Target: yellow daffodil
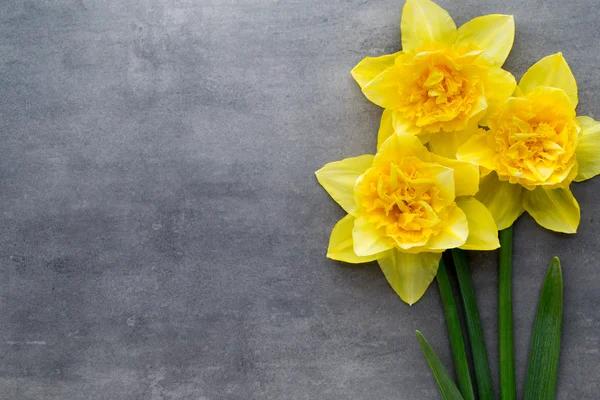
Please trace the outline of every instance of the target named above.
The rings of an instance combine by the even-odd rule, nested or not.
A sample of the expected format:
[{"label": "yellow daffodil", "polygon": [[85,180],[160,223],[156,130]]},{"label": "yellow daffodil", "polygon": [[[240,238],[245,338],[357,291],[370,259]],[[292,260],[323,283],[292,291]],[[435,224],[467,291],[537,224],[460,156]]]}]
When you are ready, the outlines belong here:
[{"label": "yellow daffodil", "polygon": [[575,117],[578,98],[576,81],[562,54],[558,53],[544,58],[531,67],[523,76],[516,91],[517,97],[510,97],[489,120],[489,130],[482,129],[459,148],[457,158],[477,164],[489,171],[494,171],[483,180],[477,197],[487,206],[494,216],[499,229],[508,228],[526,210],[542,227],[559,232],[575,233],[580,221],[580,208],[569,188],[572,181],[584,181],[600,173],[600,124],[589,117]]},{"label": "yellow daffodil", "polygon": [[394,132],[406,132],[418,135],[424,143],[429,141],[434,151],[444,155],[455,153],[458,145],[464,143],[469,136],[476,131],[477,123],[486,124],[486,117],[491,113],[513,93],[516,83],[513,75],[500,68],[509,54],[514,38],[514,18],[508,15],[488,15],[476,18],[458,28],[448,13],[430,0],[407,0],[403,10],[401,23],[402,51],[393,54],[363,59],[352,71],[353,76],[369,100],[385,109],[382,118],[378,144],[382,143]]},{"label": "yellow daffodil", "polygon": [[464,249],[487,250],[498,248],[497,229],[491,214],[473,195],[479,190],[479,167],[471,163],[448,159],[429,152],[415,135],[399,133],[391,136],[380,147],[376,155],[365,155],[327,164],[315,174],[319,182],[339,205],[349,213],[334,226],[331,236],[327,256],[332,259],[353,263],[361,263],[377,260],[390,285],[406,303],[412,304],[420,298],[435,276],[442,252],[447,249],[459,247]]}]

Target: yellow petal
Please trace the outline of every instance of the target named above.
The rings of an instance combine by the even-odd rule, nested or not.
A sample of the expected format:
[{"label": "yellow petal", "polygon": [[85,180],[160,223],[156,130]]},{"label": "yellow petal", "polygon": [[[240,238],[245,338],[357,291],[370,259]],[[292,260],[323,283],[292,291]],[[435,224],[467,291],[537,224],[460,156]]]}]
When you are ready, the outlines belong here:
[{"label": "yellow petal", "polygon": [[524,74],[519,83],[519,87],[525,94],[529,93],[539,86],[547,86],[561,89],[565,91],[574,107],[576,107],[578,102],[578,92],[575,78],[561,52],[547,56],[536,63]]},{"label": "yellow petal", "polygon": [[354,198],[354,188],[357,178],[365,172],[372,164],[374,157],[373,155],[364,155],[345,159],[340,161],[328,163],[315,173],[319,182],[337,203],[347,212],[351,215],[356,210],[356,206]]},{"label": "yellow petal", "polygon": [[576,148],[576,157],[578,165],[578,173],[575,179],[576,182],[584,181],[600,174],[600,122],[598,122],[589,117],[578,117],[577,119],[580,124],[582,132],[578,145]]},{"label": "yellow petal", "polygon": [[483,167],[489,170],[493,170],[495,167],[494,163],[495,151],[495,142],[493,136],[486,131],[481,131],[483,132],[474,135],[464,144],[458,149],[456,156],[458,160],[466,161]]},{"label": "yellow petal", "polygon": [[394,65],[394,61],[402,52],[395,53],[378,57],[367,57],[362,60],[352,69],[351,74],[362,89],[365,86],[378,75],[386,69]]},{"label": "yellow petal", "polygon": [[397,162],[403,158],[409,156],[415,156],[424,161],[429,161],[431,156],[431,155],[425,147],[420,141],[418,137],[409,134],[397,132],[389,137],[381,146],[378,151],[373,160],[373,165],[383,165],[388,164],[391,162]]},{"label": "yellow petal", "polygon": [[584,129],[592,126],[599,122],[597,121],[595,121],[592,117],[586,116],[579,116],[576,118],[582,129]]},{"label": "yellow petal", "polygon": [[378,151],[381,146],[394,132],[394,128],[392,122],[392,118],[393,110],[385,109],[382,114],[380,125],[378,133],[377,147]]},{"label": "yellow petal", "polygon": [[515,29],[514,19],[512,15],[505,15],[493,14],[475,18],[461,26],[458,31],[457,45],[468,45],[472,44],[485,51],[489,57],[493,59],[495,65],[500,66],[504,63],[512,47],[514,39]]},{"label": "yellow petal", "polygon": [[392,109],[396,108],[400,94],[398,90],[398,83],[402,78],[397,67],[390,67],[378,75],[362,88],[363,93],[370,101],[383,108],[388,108]]},{"label": "yellow petal", "polygon": [[431,160],[434,162],[454,170],[455,196],[468,196],[475,195],[479,190],[479,179],[480,181],[479,167],[476,165],[468,162],[450,159],[435,155],[431,155]]},{"label": "yellow petal", "polygon": [[469,234],[469,228],[467,218],[464,212],[458,207],[456,207],[444,222],[446,225],[440,233],[429,240],[426,245],[427,249],[433,251],[442,251],[448,249],[455,248],[465,244]]},{"label": "yellow petal", "polygon": [[452,203],[456,196],[455,178],[454,177],[455,171],[451,168],[435,164],[430,164],[427,166],[423,166],[422,170],[425,174],[429,175],[434,182],[439,192],[440,199],[431,205],[437,204],[441,207],[446,207]]},{"label": "yellow petal", "polygon": [[580,221],[580,208],[569,188],[561,188],[548,190],[538,187],[534,190],[524,192],[523,203],[526,211],[543,227],[554,231],[566,233],[575,233]]},{"label": "yellow petal", "polygon": [[393,247],[389,239],[376,229],[376,227],[368,222],[363,217],[358,217],[355,221],[352,233],[354,244],[354,253],[360,256],[371,256],[389,249]]},{"label": "yellow petal", "polygon": [[421,298],[432,281],[435,277],[441,256],[441,253],[426,253],[410,254],[401,252],[397,250],[392,250],[386,253],[384,257],[378,259],[378,262],[388,282],[401,299],[410,305],[413,304]]},{"label": "yellow petal", "polygon": [[[400,112],[393,112],[392,117],[392,122],[394,131],[400,133],[407,133],[412,135],[416,135],[422,132],[422,128],[418,127],[413,123],[404,118]],[[420,142],[423,142],[422,138]]]},{"label": "yellow petal", "polygon": [[462,130],[451,132],[443,132],[432,133],[428,142],[430,148],[434,153],[447,158],[455,159],[458,150],[473,134],[477,133],[477,125],[473,124],[467,128]]},{"label": "yellow petal", "polygon": [[379,254],[363,257],[356,255],[353,249],[353,240],[352,235],[355,219],[352,215],[348,214],[337,223],[332,230],[327,253],[327,257],[331,259],[342,261],[349,263],[363,263],[375,260],[380,256]]},{"label": "yellow petal", "polygon": [[513,93],[513,97],[518,97],[516,98],[522,97],[526,96],[525,95],[521,89],[520,89],[518,85],[517,84],[517,88],[516,86]]},{"label": "yellow petal", "polygon": [[450,45],[455,42],[457,35],[456,25],[448,13],[430,0],[407,0],[403,9],[401,23],[402,47],[405,52],[414,51],[426,46],[438,43],[442,43]]},{"label": "yellow petal", "polygon": [[465,213],[468,223],[469,234],[467,240],[460,248],[467,250],[491,250],[496,249],[500,246],[498,238],[498,231],[493,216],[485,206],[473,197],[457,197],[456,202],[459,208]]},{"label": "yellow petal", "polygon": [[497,113],[501,107],[514,92],[516,87],[516,80],[512,74],[500,68],[490,68],[485,87],[485,93],[487,98],[488,106],[486,113],[483,119],[478,122],[481,125],[487,126],[489,117]]},{"label": "yellow petal", "polygon": [[481,90],[481,95],[478,96],[473,104],[471,110],[467,113],[467,118],[471,121],[477,122],[483,118],[487,112],[488,104],[486,98],[484,94],[484,90]]},{"label": "yellow petal", "polygon": [[[562,89],[550,87],[538,87],[527,94],[527,97],[531,103],[531,109],[538,120],[547,121],[566,119],[572,119],[576,117],[575,107],[573,106],[571,101],[566,92]],[[508,100],[507,104],[516,99],[512,98]]]},{"label": "yellow petal", "polygon": [[489,174],[493,171],[484,167],[480,167],[480,179],[481,179],[489,175]]},{"label": "yellow petal", "polygon": [[506,229],[511,226],[518,217],[524,212],[523,203],[523,194],[524,190],[522,186],[515,184],[511,184],[506,181],[500,181],[495,173],[491,173],[480,182],[480,189],[476,197],[491,213],[496,223],[498,230]]}]

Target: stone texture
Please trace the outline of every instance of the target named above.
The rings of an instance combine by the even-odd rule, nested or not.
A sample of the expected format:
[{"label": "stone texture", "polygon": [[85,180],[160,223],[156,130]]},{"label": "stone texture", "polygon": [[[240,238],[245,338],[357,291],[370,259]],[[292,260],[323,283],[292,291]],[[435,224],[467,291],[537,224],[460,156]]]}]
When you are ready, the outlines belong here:
[{"label": "stone texture", "polygon": [[[350,266],[325,259],[328,234],[342,212],[318,185],[312,173],[326,162],[373,151],[380,110],[364,99],[348,72],[363,57],[398,50],[401,0],[36,0],[4,0],[0,7],[0,205],[0,399],[113,400],[124,399],[438,399],[438,394],[413,334],[420,328],[448,366],[451,362],[439,296],[434,284],[419,303],[409,308],[391,290],[376,265]],[[515,252],[515,330],[518,389],[522,391],[530,336],[537,299],[547,262],[556,254],[564,261],[565,315],[558,399],[595,399],[600,388],[600,293],[599,289],[600,215],[596,207],[600,179],[573,186],[583,212],[579,235],[567,237],[542,230],[527,216],[517,221]],[[517,24],[517,41],[506,65],[517,77],[542,56],[562,50],[581,87],[579,113],[600,118],[600,49],[597,0],[439,0],[459,24],[484,13],[513,13]],[[496,253],[480,253],[470,257],[493,371],[497,386]]]}]

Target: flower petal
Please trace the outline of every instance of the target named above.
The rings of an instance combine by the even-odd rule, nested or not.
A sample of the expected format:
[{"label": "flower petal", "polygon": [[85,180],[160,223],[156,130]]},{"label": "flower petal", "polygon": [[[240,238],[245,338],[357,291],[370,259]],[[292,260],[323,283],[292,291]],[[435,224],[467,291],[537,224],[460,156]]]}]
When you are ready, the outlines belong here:
[{"label": "flower petal", "polygon": [[[560,88],[546,87],[538,87],[527,94],[527,97],[530,102],[532,112],[536,115],[536,119],[549,121],[563,119],[572,119],[576,117],[576,112],[571,100],[566,92]],[[507,103],[512,101],[515,98],[510,98]]]},{"label": "flower petal", "polygon": [[436,4],[429,0],[407,0],[402,12],[401,26],[402,42],[402,47],[405,52],[414,51],[428,45],[439,43],[444,43],[450,45],[455,42],[457,35],[457,31],[456,26],[450,15],[446,11]]},{"label": "flower petal", "polygon": [[476,197],[491,213],[496,223],[498,230],[506,229],[511,226],[518,217],[524,212],[523,201],[523,187],[516,184],[511,184],[506,181],[500,181],[495,173],[491,173],[484,179],[480,182],[480,189]]},{"label": "flower petal", "polygon": [[355,221],[352,233],[354,244],[354,253],[360,256],[371,256],[389,249],[393,247],[389,239],[378,231],[375,226],[362,217],[358,217]]},{"label": "flower petal", "polygon": [[388,108],[392,109],[396,108],[400,94],[398,90],[398,83],[402,78],[397,67],[390,67],[382,72],[362,88],[362,92],[370,101],[383,108]]},{"label": "flower petal", "polygon": [[434,153],[446,158],[455,159],[458,150],[473,134],[477,133],[477,125],[473,124],[465,129],[452,132],[442,132],[432,133],[428,142],[430,148]]},{"label": "flower petal", "polygon": [[548,190],[538,187],[534,190],[524,192],[523,203],[526,211],[543,227],[554,231],[566,233],[575,233],[580,221],[580,208],[569,188],[561,188]]},{"label": "flower petal", "polygon": [[456,202],[459,208],[465,213],[468,223],[469,234],[466,242],[459,248],[467,250],[491,250],[496,249],[500,246],[498,238],[498,231],[496,224],[492,215],[484,205],[473,197],[457,197]]},{"label": "flower petal", "polygon": [[356,210],[356,206],[354,198],[354,188],[357,178],[365,172],[372,164],[374,157],[373,155],[363,155],[358,157],[348,158],[340,161],[328,163],[315,173],[318,181],[338,204],[347,212],[351,215]]},{"label": "flower petal", "polygon": [[428,287],[435,277],[441,257],[441,253],[426,253],[410,254],[401,252],[397,250],[393,250],[386,253],[384,257],[378,259],[378,262],[388,282],[401,299],[410,305],[412,305],[422,297]]},{"label": "flower petal", "polygon": [[520,81],[518,86],[522,90],[524,94],[530,93],[534,89],[539,86],[547,86],[561,89],[565,91],[574,107],[576,107],[578,102],[578,91],[575,78],[572,73],[566,61],[561,53],[557,53],[543,58],[532,66],[523,76]]},{"label": "flower petal", "polygon": [[422,171],[428,171],[424,173],[429,175],[431,180],[434,182],[436,187],[439,191],[439,195],[441,199],[436,200],[435,203],[431,203],[432,207],[437,207],[438,204],[441,207],[445,207],[453,203],[456,196],[455,171],[451,168],[442,166],[438,164],[430,164],[426,167],[424,163]]},{"label": "flower petal", "polygon": [[[392,122],[394,131],[400,133],[406,133],[414,135],[420,134],[422,132],[422,128],[418,127],[412,122],[403,117],[402,113],[398,112],[392,112]],[[422,138],[420,142],[424,142]]]},{"label": "flower petal", "polygon": [[487,126],[487,120],[492,116],[498,112],[501,107],[514,92],[516,87],[516,80],[512,74],[500,68],[489,68],[488,75],[486,83],[485,92],[487,98],[488,106],[485,116],[479,122],[480,125]]},{"label": "flower petal", "polygon": [[353,249],[353,244],[354,244],[352,235],[355,219],[352,215],[348,214],[335,225],[332,231],[327,252],[327,257],[331,259],[342,261],[349,263],[363,263],[375,260],[380,256],[380,254],[376,254],[369,256],[363,257],[356,255]]},{"label": "flower petal", "polygon": [[578,173],[575,179],[577,183],[592,178],[600,173],[600,123],[589,117],[578,117],[577,119],[580,124],[582,132],[576,151],[576,157],[578,165]]},{"label": "flower petal", "polygon": [[426,249],[433,251],[441,251],[458,247],[464,244],[468,238],[469,230],[467,218],[464,212],[459,207],[455,207],[454,209],[444,222],[446,225],[442,231],[437,235],[430,238],[426,245]]},{"label": "flower petal", "polygon": [[394,65],[394,60],[403,52],[399,52],[377,57],[366,57],[362,60],[352,69],[351,74],[360,87],[362,88],[375,78],[375,77],[388,68]]},{"label": "flower petal", "polygon": [[485,115],[487,113],[488,105],[485,95],[484,90],[481,90],[481,93],[476,99],[467,115],[468,120],[477,122],[481,120]]},{"label": "flower petal", "polygon": [[487,131],[482,131],[479,133],[474,135],[464,144],[458,149],[456,156],[457,160],[466,161],[481,166],[492,171],[495,167],[494,163],[495,151],[495,142],[493,136]]},{"label": "flower petal", "polygon": [[378,151],[381,146],[394,132],[394,128],[392,122],[392,117],[393,111],[389,109],[385,109],[382,114],[378,133],[377,146]]},{"label": "flower petal", "polygon": [[479,190],[479,183],[480,179],[479,168],[477,165],[467,162],[445,158],[434,154],[431,157],[433,162],[434,162],[454,170],[455,196],[468,196],[475,195]]},{"label": "flower petal", "polygon": [[373,161],[373,165],[378,165],[387,164],[391,162],[396,162],[407,156],[415,156],[426,162],[430,161],[431,155],[426,148],[416,136],[405,133],[396,132],[395,134],[390,136],[380,147]]},{"label": "flower petal", "polygon": [[500,66],[504,63],[512,47],[515,33],[515,27],[513,15],[505,15],[493,14],[475,18],[461,26],[458,31],[457,45],[468,45],[472,44],[485,51],[493,60],[495,65]]}]

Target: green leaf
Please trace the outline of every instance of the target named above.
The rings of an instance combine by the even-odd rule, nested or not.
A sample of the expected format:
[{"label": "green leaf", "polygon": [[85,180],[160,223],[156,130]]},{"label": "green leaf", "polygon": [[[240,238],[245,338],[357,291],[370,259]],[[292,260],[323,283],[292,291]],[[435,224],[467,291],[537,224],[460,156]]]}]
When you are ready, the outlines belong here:
[{"label": "green leaf", "polygon": [[554,256],[549,266],[544,282],[539,302],[531,345],[525,390],[524,400],[554,400],[556,385],[559,362],[562,320],[563,286],[560,260]]},{"label": "green leaf", "polygon": [[499,326],[498,324],[499,338],[500,400],[516,400],[514,356],[512,309],[512,256],[513,230],[512,226],[499,232],[500,243],[499,258]]},{"label": "green leaf", "polygon": [[453,295],[446,268],[443,260],[440,260],[437,275],[437,281],[445,313],[446,321],[452,352],[453,360],[458,382],[458,386],[463,397],[467,400],[474,400],[474,393],[470,374],[468,364],[462,332],[458,315],[456,303]]},{"label": "green leaf", "polygon": [[480,400],[494,400],[494,396],[491,377],[485,345],[482,326],[479,314],[471,276],[468,265],[466,254],[463,250],[457,249],[452,249],[452,253],[461,295],[472,353],[474,369],[477,385]]},{"label": "green leaf", "polygon": [[464,400],[456,386],[436,354],[423,335],[418,331],[416,331],[417,339],[437,383],[442,399],[447,400]]}]

